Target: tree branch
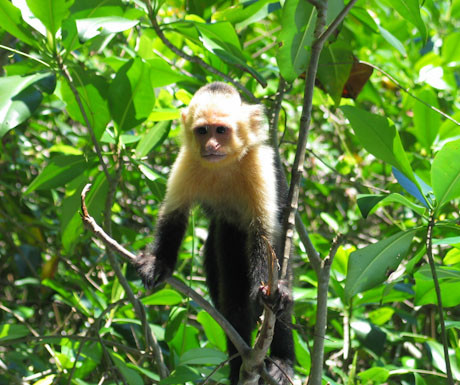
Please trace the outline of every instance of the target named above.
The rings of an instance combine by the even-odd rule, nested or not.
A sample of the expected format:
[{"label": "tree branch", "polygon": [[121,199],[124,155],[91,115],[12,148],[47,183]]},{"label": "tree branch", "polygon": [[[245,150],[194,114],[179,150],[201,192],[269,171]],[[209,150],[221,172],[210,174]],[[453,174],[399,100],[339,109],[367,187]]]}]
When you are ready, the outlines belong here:
[{"label": "tree branch", "polygon": [[330,270],[333,260],[340,245],[341,239],[341,235],[339,234],[333,239],[329,256],[322,260],[321,266],[319,271],[317,271],[318,279],[316,320],[314,334],[314,338],[311,369],[309,378],[308,385],[321,385],[322,381],[322,377],[324,356],[324,344],[327,325],[327,302],[330,274]]},{"label": "tree branch", "polygon": [[[141,322],[143,327],[146,340],[146,345],[152,349],[159,372],[161,378],[165,378],[169,375],[169,371],[164,362],[163,356],[157,340],[150,327],[147,321],[144,307],[134,294],[121,269],[113,253],[109,252],[107,254],[110,263],[114,271],[130,302],[133,306],[137,316]],[[108,235],[105,232],[88,213],[85,202],[86,195],[92,185],[87,184],[84,188],[81,194],[81,201],[82,219],[86,227],[92,231],[102,242],[112,250],[119,252],[123,251],[123,255],[128,256],[132,259],[137,257],[120,246],[119,244]]]},{"label": "tree branch", "polygon": [[198,64],[198,65],[206,70],[211,73],[218,76],[231,83],[245,94],[249,100],[253,103],[259,103],[258,99],[245,87],[240,83],[236,81],[231,77],[218,70],[207,63],[197,56],[192,56],[187,54],[179,49],[168,40],[164,34],[157,21],[155,13],[152,7],[151,0],[146,0],[146,3],[151,24],[153,28],[162,42],[173,52],[178,56],[192,63]]},{"label": "tree branch", "polygon": [[451,367],[449,354],[448,347],[448,343],[444,317],[444,311],[442,301],[441,291],[437,274],[434,260],[432,252],[432,235],[433,229],[435,225],[434,212],[431,212],[428,226],[427,231],[426,246],[427,250],[427,254],[432,275],[437,299],[438,312],[440,320],[441,333],[444,355],[448,385],[454,385],[454,381]]}]

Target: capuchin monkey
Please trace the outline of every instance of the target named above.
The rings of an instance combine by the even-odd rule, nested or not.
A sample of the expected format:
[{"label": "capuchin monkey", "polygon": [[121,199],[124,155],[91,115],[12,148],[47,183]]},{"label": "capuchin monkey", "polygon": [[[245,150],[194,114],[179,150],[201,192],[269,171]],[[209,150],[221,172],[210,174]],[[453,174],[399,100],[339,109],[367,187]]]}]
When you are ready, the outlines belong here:
[{"label": "capuchin monkey", "polygon": [[[244,103],[235,88],[222,82],[213,82],[199,89],[182,113],[183,133],[183,143],[168,180],[166,196],[160,210],[154,244],[135,261],[137,270],[147,288],[154,287],[172,274],[175,266],[179,249],[186,230],[190,208],[199,203],[210,220],[209,231],[204,247],[204,264],[210,295],[216,307],[230,322],[248,344],[264,303],[268,303],[267,287],[268,275],[268,254],[274,250],[282,265],[280,224],[286,199],[286,190],[279,165],[275,160],[273,148],[265,144],[267,138],[263,106]],[[267,361],[269,373],[282,385],[291,383],[286,377],[293,374],[294,349],[291,328],[292,300],[289,275],[287,282],[281,281],[271,305],[277,316],[270,352],[271,360]],[[232,385],[237,385],[242,361],[239,356],[230,362],[230,380]],[[237,352],[233,344],[228,340],[229,356]]]}]

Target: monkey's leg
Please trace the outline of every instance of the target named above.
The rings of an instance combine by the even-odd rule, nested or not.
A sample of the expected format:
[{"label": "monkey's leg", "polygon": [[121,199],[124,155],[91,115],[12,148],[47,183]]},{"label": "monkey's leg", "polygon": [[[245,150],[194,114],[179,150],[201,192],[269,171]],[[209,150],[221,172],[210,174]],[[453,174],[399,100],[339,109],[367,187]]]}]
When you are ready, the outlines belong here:
[{"label": "monkey's leg", "polygon": [[[251,302],[249,298],[248,262],[246,245],[247,237],[246,233],[230,223],[223,221],[219,221],[216,231],[216,240],[215,245],[218,264],[218,269],[220,273],[219,282],[219,289],[220,295],[218,308],[234,327],[245,341],[250,345],[251,333],[255,325],[254,307],[250,306]],[[238,384],[239,373],[242,361],[240,356],[230,361],[230,376],[231,384],[234,385]],[[227,339],[229,357],[237,352],[233,344]]]}]

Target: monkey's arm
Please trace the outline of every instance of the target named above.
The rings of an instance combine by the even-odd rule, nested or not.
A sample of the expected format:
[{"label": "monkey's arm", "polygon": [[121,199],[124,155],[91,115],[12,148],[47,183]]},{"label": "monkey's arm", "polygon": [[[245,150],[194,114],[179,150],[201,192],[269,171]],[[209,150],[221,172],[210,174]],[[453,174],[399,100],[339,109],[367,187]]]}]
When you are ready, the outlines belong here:
[{"label": "monkey's arm", "polygon": [[155,286],[171,276],[175,266],[179,249],[187,227],[188,221],[188,209],[179,209],[169,212],[162,212],[157,222],[154,243],[139,255],[138,259],[135,263],[137,271],[146,287],[151,288]]},{"label": "monkey's arm", "polygon": [[[278,316],[291,308],[293,301],[291,290],[288,280],[278,280],[278,284],[274,293],[269,293],[268,282],[268,267],[269,254],[275,251],[269,243],[269,239],[261,228],[251,228],[249,235],[249,264],[250,286],[250,295],[252,299],[260,301],[266,305]],[[277,260],[274,268],[277,268]]]}]

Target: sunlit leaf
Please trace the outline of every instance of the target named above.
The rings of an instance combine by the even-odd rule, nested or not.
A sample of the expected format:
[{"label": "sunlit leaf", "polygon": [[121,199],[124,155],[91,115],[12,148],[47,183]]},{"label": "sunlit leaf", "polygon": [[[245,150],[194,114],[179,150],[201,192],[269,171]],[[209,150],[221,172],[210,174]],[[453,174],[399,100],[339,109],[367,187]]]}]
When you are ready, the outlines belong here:
[{"label": "sunlit leaf", "polygon": [[5,324],[1,324],[0,327],[0,341],[4,341],[12,339],[21,338],[26,336],[30,334],[30,330],[25,325]]},{"label": "sunlit leaf", "polygon": [[78,93],[79,100],[78,101],[70,86],[66,83],[62,83],[62,96],[67,105],[67,110],[70,116],[75,120],[79,122],[86,127],[87,122],[81,110],[82,106],[91,128],[94,132],[96,139],[100,139],[110,119],[110,115],[107,101],[109,85],[105,79],[91,71],[75,67],[70,71],[73,81],[73,85]]},{"label": "sunlit leaf", "polygon": [[163,289],[148,296],[141,299],[141,302],[145,305],[175,305],[182,302],[182,297],[177,291],[169,289]]},{"label": "sunlit leaf", "polygon": [[68,16],[69,12],[69,8],[73,2],[73,0],[55,0],[51,1],[47,0],[27,0],[27,4],[34,15],[44,24],[48,31],[54,36],[58,30],[61,26],[62,21]]},{"label": "sunlit leaf", "polygon": [[[429,149],[437,136],[439,128],[441,124],[441,115],[424,104],[422,102],[416,101],[413,108],[415,133],[419,142]],[[427,88],[416,93],[417,97],[429,105],[434,107],[439,108],[436,94],[431,88]]]},{"label": "sunlit leaf", "polygon": [[93,165],[83,156],[79,155],[58,155],[53,157],[48,164],[32,182],[26,190],[25,194],[28,194],[35,190],[44,190],[64,186],[65,184],[79,175]]},{"label": "sunlit leaf", "polygon": [[28,76],[12,76],[0,78],[0,138],[11,129],[17,126],[29,118],[41,103],[43,96],[38,86],[40,82],[47,78],[55,79],[53,74],[44,72]]},{"label": "sunlit leaf", "polygon": [[316,21],[316,10],[312,4],[306,1],[300,0],[286,0],[283,8],[281,22],[282,28],[278,40],[281,46],[276,56],[277,62],[281,73],[284,79],[289,82],[293,81],[302,73],[306,70],[309,56],[309,49],[312,45],[314,28]]},{"label": "sunlit leaf", "polygon": [[427,38],[426,26],[421,16],[420,11],[420,7],[419,0],[384,0],[405,19],[414,25],[418,30],[420,34],[423,41],[426,42]]},{"label": "sunlit leaf", "polygon": [[169,121],[161,121],[154,126],[149,129],[143,136],[141,140],[138,144],[136,148],[135,154],[137,158],[142,158],[147,155],[150,151],[158,145],[162,143],[167,136],[169,131],[171,122]]},{"label": "sunlit leaf", "polygon": [[356,294],[374,287],[383,282],[387,277],[388,273],[396,269],[408,251],[410,245],[415,234],[415,230],[407,230],[409,231],[400,232],[388,238],[358,250],[352,253],[349,258],[348,273],[345,285],[345,295],[348,301]]},{"label": "sunlit leaf", "polygon": [[32,46],[37,46],[38,42],[33,36],[23,19],[22,19],[20,10],[13,5],[9,0],[0,0],[0,24],[2,28],[12,35],[16,37],[22,41]]},{"label": "sunlit leaf", "polygon": [[378,158],[390,164],[399,170],[415,184],[418,185],[402,144],[399,134],[394,125],[386,118],[357,108],[352,106],[342,106],[341,109],[348,119],[358,139],[365,148],[365,149]]},{"label": "sunlit leaf", "polygon": [[393,193],[388,195],[380,194],[362,194],[358,196],[357,200],[358,206],[360,210],[363,217],[366,218],[374,207],[379,206],[379,207],[390,204],[394,203],[398,203],[403,205],[409,208],[418,214],[422,215],[426,212],[426,208],[413,203],[403,196],[397,193]]},{"label": "sunlit leaf", "polygon": [[437,202],[437,212],[446,203],[456,198],[460,197],[460,140],[446,144],[437,154],[433,162],[431,170],[431,176],[434,195],[436,196]]},{"label": "sunlit leaf", "polygon": [[109,88],[109,105],[111,114],[117,125],[121,131],[126,131],[136,126],[144,121],[149,115],[153,107],[155,100],[155,95],[151,83],[151,70],[148,64],[138,58],[131,60],[121,67]]},{"label": "sunlit leaf", "polygon": [[226,347],[226,339],[224,331],[218,323],[206,311],[202,310],[197,314],[197,320],[202,326],[207,338],[213,345],[218,347],[221,351],[225,351]]},{"label": "sunlit leaf", "polygon": [[83,42],[93,38],[94,37],[100,35],[104,36],[109,34],[121,32],[130,29],[138,24],[139,20],[132,20],[121,17],[115,16],[110,16],[106,17],[102,17],[83,19],[76,20],[76,24],[78,32],[79,37]]}]

